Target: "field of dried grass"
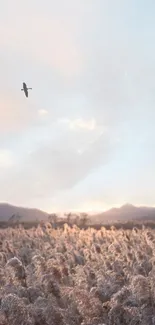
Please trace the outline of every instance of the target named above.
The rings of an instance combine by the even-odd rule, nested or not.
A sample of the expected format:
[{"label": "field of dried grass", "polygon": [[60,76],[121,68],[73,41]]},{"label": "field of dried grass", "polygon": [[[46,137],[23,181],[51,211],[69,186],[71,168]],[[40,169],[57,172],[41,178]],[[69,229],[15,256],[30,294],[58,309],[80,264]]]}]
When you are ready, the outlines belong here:
[{"label": "field of dried grass", "polygon": [[103,226],[100,231],[90,228],[81,231],[76,225],[71,229],[66,223],[63,229],[52,229],[51,224],[47,223],[41,226],[27,230],[20,227],[16,229],[9,228],[0,230],[0,325],[81,325],[97,325],[101,324],[112,325],[128,324],[133,325],[150,325],[155,324],[155,231],[147,228],[127,230],[106,230]]}]

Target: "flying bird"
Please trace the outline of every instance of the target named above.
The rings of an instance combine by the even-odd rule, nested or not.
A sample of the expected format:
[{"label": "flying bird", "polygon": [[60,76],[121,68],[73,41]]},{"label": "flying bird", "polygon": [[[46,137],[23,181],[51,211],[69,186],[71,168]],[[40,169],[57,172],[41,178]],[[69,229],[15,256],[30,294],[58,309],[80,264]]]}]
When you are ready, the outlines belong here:
[{"label": "flying bird", "polygon": [[27,88],[27,86],[25,82],[23,82],[23,89],[20,90],[23,91],[24,91],[26,97],[28,97],[28,89],[31,89],[32,91],[32,88]]}]

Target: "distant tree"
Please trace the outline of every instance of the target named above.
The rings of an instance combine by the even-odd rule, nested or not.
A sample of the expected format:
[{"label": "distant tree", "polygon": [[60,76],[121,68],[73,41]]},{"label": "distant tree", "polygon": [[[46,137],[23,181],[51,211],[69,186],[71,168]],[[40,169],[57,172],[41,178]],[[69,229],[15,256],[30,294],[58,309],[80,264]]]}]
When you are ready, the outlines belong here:
[{"label": "distant tree", "polygon": [[48,219],[48,220],[52,225],[54,228],[56,226],[58,221],[58,217],[57,214],[53,213],[51,214],[49,214]]},{"label": "distant tree", "polygon": [[78,226],[80,225],[80,216],[79,215],[75,215],[74,222],[75,225]]},{"label": "distant tree", "polygon": [[8,222],[12,224],[17,224],[15,225],[19,224],[22,218],[23,217],[18,214],[14,214],[9,218]]},{"label": "distant tree", "polygon": [[72,224],[71,223],[72,213],[70,211],[69,213],[65,213],[66,219],[68,220],[66,220],[68,225]]},{"label": "distant tree", "polygon": [[11,223],[13,223],[15,219],[16,215],[14,214],[9,218],[8,222]]},{"label": "distant tree", "polygon": [[85,227],[87,225],[89,218],[88,219],[88,214],[86,213],[81,213],[80,216],[80,226]]},{"label": "distant tree", "polygon": [[73,224],[79,225],[79,221],[80,219],[79,215],[78,215],[75,213],[74,213],[68,212],[70,213],[65,213],[66,219],[67,224],[70,225],[75,225]]}]

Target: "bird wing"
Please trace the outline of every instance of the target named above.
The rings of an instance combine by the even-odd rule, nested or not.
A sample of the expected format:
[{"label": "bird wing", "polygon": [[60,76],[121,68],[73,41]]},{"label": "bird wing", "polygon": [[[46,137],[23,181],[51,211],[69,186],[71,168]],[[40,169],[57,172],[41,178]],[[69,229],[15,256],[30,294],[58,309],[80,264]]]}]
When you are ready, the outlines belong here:
[{"label": "bird wing", "polygon": [[26,88],[24,91],[25,92],[25,96],[28,97],[28,92]]}]

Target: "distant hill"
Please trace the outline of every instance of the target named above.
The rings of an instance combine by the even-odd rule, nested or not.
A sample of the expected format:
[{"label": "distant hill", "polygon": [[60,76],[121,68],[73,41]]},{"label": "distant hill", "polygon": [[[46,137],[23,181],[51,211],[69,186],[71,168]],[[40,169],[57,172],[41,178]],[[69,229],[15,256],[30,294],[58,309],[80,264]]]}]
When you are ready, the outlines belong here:
[{"label": "distant hill", "polygon": [[[119,208],[113,208],[104,212],[100,213],[93,214],[88,216],[91,223],[92,224],[97,223],[101,223],[106,224],[104,223],[119,222],[125,222],[135,220],[143,220],[147,221],[154,220],[155,222],[155,208],[153,207],[144,207],[146,206],[137,207],[131,204],[126,204]],[[0,221],[8,221],[13,215],[17,215],[21,217],[21,221],[33,222],[43,220],[47,220],[49,214],[41,210],[37,209],[21,207],[16,206],[6,203],[0,203]]]},{"label": "distant hill", "polygon": [[155,220],[155,208],[153,207],[147,207],[143,206],[139,207],[134,206],[131,204],[126,204],[119,208],[113,208],[102,213],[96,214],[92,216],[91,217],[91,221],[97,223],[103,223],[108,222],[106,223],[113,222],[118,222],[116,221],[124,222],[134,220]]},{"label": "distant hill", "polygon": [[8,221],[13,214],[21,216],[21,220],[23,221],[27,221],[29,222],[39,220],[37,221],[43,220],[47,220],[48,216],[48,213],[45,212],[38,209],[27,208],[14,206],[6,203],[0,203],[0,221]]}]

